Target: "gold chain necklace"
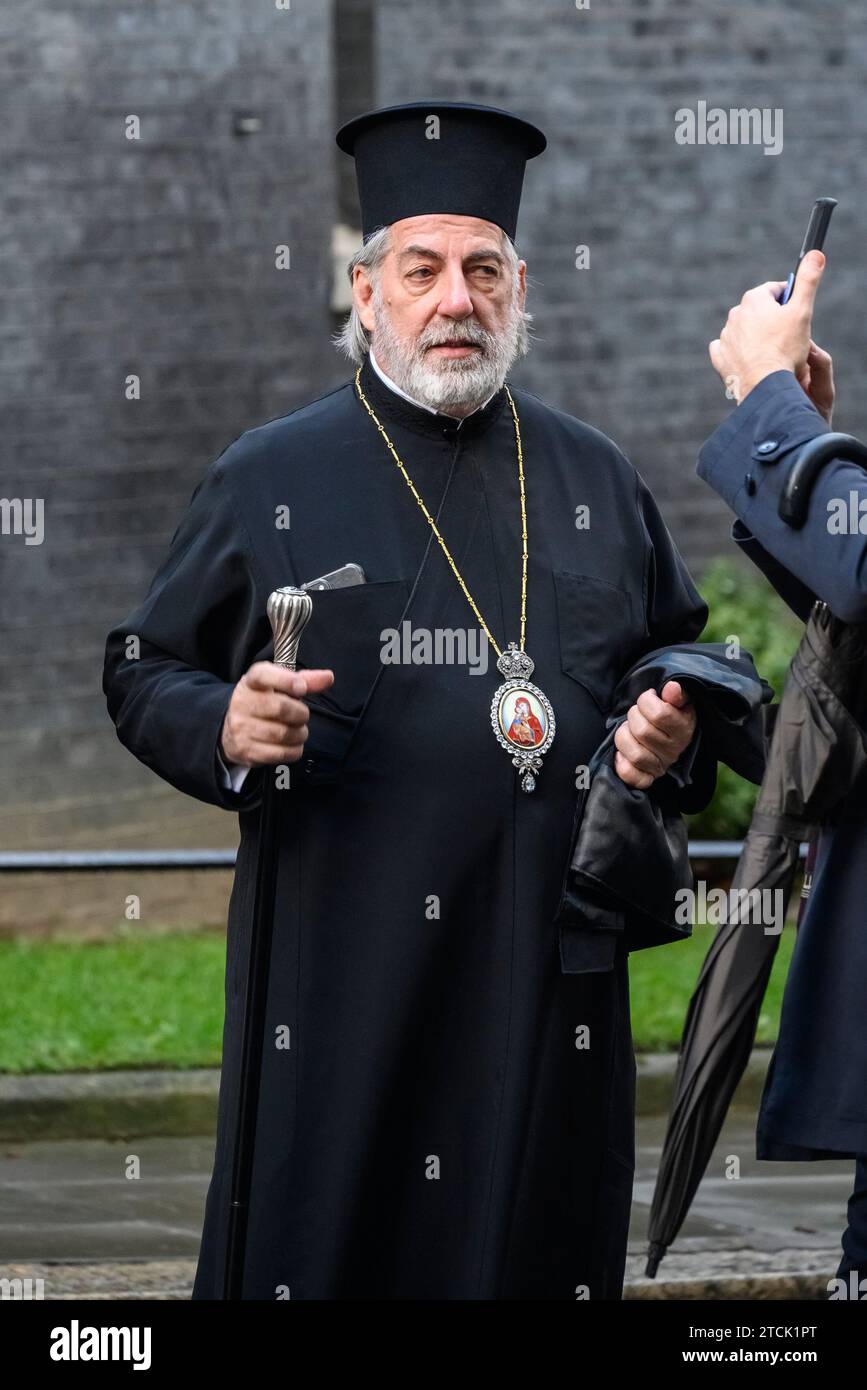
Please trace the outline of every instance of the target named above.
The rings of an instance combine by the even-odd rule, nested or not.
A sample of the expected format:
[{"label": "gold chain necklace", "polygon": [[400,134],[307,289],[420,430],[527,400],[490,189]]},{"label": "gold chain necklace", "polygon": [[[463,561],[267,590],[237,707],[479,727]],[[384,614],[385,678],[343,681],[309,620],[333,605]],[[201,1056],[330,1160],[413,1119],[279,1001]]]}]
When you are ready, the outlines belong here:
[{"label": "gold chain necklace", "polygon": [[357,394],[374,423],[430,526],[471,608],[497,655],[497,668],[506,679],[494,693],[490,711],[491,725],[499,743],[509,753],[520,776],[520,785],[525,792],[532,792],[536,785],[536,775],[541,771],[542,757],[553,741],[556,725],[553,708],[544,693],[528,680],[534,669],[534,661],[525,653],[528,544],[524,470],[519,418],[509,387],[504,387],[511,408],[515,432],[520,490],[522,537],[522,558],[520,643],[510,642],[504,652],[499,647],[467,587],[441,533],[389,437],[362,390],[360,367],[354,380]]}]

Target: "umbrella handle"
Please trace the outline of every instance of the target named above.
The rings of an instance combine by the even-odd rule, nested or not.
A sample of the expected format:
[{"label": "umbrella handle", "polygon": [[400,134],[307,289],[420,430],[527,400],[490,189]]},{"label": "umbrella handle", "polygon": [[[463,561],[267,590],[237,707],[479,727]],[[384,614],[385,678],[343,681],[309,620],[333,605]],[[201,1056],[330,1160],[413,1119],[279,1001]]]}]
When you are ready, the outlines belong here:
[{"label": "umbrella handle", "polygon": [[809,840],[804,873],[804,880],[801,892],[796,925],[796,929],[800,929],[809,898],[812,886],[812,878],[817,856],[819,833],[819,826],[814,826]]},{"label": "umbrella handle", "polygon": [[781,492],[778,510],[779,517],[793,529],[800,529],[806,521],[810,496],[817,477],[824,466],[834,458],[856,463],[867,470],[867,447],[852,435],[832,432],[819,435],[806,443],[798,453],[790,467]]}]

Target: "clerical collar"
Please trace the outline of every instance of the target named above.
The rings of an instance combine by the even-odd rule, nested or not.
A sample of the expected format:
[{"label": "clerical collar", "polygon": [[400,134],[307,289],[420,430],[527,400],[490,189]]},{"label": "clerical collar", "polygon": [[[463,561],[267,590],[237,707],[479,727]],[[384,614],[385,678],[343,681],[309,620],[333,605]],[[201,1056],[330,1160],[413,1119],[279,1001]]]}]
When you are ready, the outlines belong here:
[{"label": "clerical collar", "polygon": [[454,416],[445,411],[440,411],[412,397],[406,392],[386,374],[378,362],[371,345],[368,355],[371,366],[378,377],[390,390],[402,399],[418,409],[423,410],[432,416],[447,420],[455,429],[459,429],[465,420],[470,419],[480,411],[484,411],[497,393],[493,393],[482,405],[478,407],[467,416],[461,417]]}]

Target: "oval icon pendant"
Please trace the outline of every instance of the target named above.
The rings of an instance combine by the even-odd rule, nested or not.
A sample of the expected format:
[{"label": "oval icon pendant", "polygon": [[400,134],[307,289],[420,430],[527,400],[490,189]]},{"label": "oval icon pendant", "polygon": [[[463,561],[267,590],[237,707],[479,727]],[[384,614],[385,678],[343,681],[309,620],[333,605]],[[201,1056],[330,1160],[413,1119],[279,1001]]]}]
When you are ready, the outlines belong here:
[{"label": "oval icon pendant", "polygon": [[542,757],[551,745],[556,731],[556,722],[552,706],[543,692],[528,680],[534,669],[534,662],[512,642],[497,660],[497,668],[507,679],[494,693],[491,705],[491,722],[494,733],[502,747],[512,756],[512,761],[520,776],[521,789],[529,793],[535,789],[537,776],[542,768]]}]

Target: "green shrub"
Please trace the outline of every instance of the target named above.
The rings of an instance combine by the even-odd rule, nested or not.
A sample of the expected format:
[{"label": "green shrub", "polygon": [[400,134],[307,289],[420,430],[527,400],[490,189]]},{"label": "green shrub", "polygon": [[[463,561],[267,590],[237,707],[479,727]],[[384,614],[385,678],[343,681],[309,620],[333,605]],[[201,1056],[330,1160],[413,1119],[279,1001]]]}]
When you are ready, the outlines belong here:
[{"label": "green shrub", "polygon": [[[758,572],[751,573],[741,560],[725,558],[714,561],[698,582],[698,587],[709,608],[709,620],[700,640],[723,643],[733,636],[737,637],[743,649],[751,653],[760,674],[773,687],[776,701],[780,698],[786,671],[803,632],[803,625]],[[715,797],[706,809],[690,819],[690,835],[695,838],[741,839],[748,829],[758,789],[720,763]]]}]

